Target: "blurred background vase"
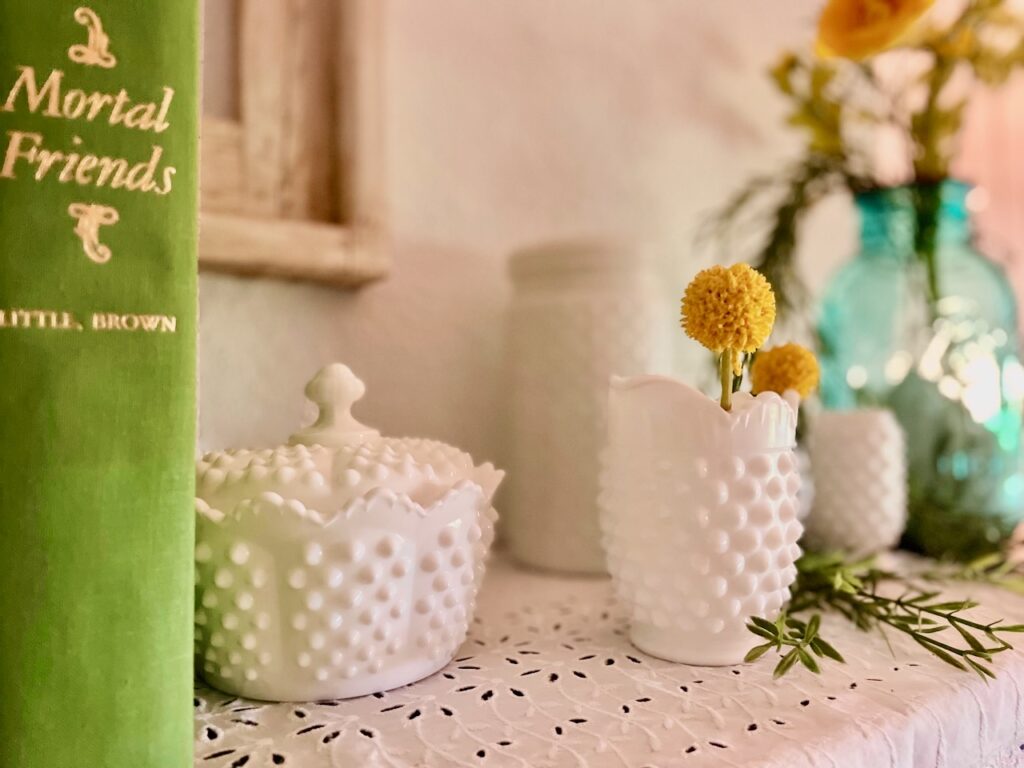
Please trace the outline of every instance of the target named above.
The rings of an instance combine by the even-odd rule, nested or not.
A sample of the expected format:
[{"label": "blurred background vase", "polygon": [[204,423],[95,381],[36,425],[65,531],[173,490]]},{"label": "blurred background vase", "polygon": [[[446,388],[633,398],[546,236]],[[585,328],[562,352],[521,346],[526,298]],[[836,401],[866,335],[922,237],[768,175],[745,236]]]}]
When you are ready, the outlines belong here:
[{"label": "blurred background vase", "polygon": [[510,270],[515,290],[510,325],[512,400],[512,448],[509,492],[501,527],[512,554],[522,563],[544,569],[578,573],[606,574],[597,510],[599,457],[605,443],[608,388],[611,377],[668,371],[671,361],[671,334],[675,326],[661,286],[656,261],[635,249],[598,239],[544,243],[521,251],[511,257]]},{"label": "blurred background vase", "polygon": [[[1002,269],[976,250],[968,205],[971,187],[949,179],[930,189],[914,186],[875,190],[856,196],[861,225],[861,248],[855,259],[839,271],[825,293],[819,328],[822,353],[822,396],[826,408],[839,409],[868,406],[890,407],[906,432],[909,479],[909,519],[904,544],[931,555],[964,558],[995,548],[1023,515],[1024,488],[1020,460],[1021,407],[1024,379],[1019,361],[1016,301]],[[928,194],[936,195],[938,205],[934,221],[934,292],[929,292],[929,271],[914,242],[921,218],[914,205]]]},{"label": "blurred background vase", "polygon": [[804,544],[813,551],[842,551],[858,556],[873,554],[894,547],[904,530],[906,515],[906,475],[903,431],[891,412],[884,409],[862,408],[853,410],[821,412],[814,421],[809,443],[814,492],[811,511],[806,520]]}]

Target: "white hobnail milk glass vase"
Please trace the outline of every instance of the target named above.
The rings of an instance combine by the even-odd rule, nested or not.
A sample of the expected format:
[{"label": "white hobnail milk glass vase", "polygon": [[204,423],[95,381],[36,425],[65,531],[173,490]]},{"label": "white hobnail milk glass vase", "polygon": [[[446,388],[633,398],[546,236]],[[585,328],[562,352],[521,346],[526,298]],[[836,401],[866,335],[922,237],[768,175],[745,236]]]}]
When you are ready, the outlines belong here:
[{"label": "white hobnail milk glass vase", "polygon": [[515,287],[509,326],[512,394],[510,471],[507,502],[503,506],[502,533],[514,557],[524,564],[553,571],[600,574],[607,573],[601,544],[597,505],[600,450],[604,443],[608,383],[611,376],[665,372],[671,364],[671,306],[665,301],[656,266],[648,254],[601,240],[579,240],[546,244],[521,251],[512,257],[510,270]]},{"label": "white hobnail milk glass vase", "polygon": [[847,411],[823,411],[814,422],[809,444],[815,492],[812,510],[806,522],[808,546],[820,550],[842,550],[857,555],[875,553],[895,546],[904,530],[907,517],[907,478],[904,435],[898,422],[890,411],[882,409],[859,409]]},{"label": "white hobnail milk glass vase", "polygon": [[773,619],[789,597],[789,588],[795,578],[802,526],[796,516],[800,477],[794,453],[796,409],[776,393],[736,394],[729,413],[707,396],[677,380],[657,375],[612,380],[609,404],[609,434],[602,475],[601,519],[609,569],[618,595],[630,613],[630,639],[640,650],[664,659],[698,665],[739,664],[756,640],[744,626],[752,615]]}]

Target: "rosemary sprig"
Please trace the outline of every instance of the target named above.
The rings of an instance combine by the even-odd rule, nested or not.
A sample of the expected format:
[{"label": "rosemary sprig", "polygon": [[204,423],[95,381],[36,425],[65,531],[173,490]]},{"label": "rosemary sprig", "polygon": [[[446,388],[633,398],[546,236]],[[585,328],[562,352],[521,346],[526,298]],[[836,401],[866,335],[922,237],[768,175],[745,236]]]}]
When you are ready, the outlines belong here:
[{"label": "rosemary sprig", "polygon": [[934,568],[922,572],[921,577],[926,580],[936,582],[953,581],[980,582],[1000,587],[1024,595],[1024,574],[1021,570],[1021,564],[1007,558],[1003,553],[993,552],[979,557],[964,564],[940,564]]},{"label": "rosemary sprig", "polygon": [[820,673],[820,667],[814,656],[828,658],[841,663],[845,661],[839,652],[829,643],[819,636],[821,616],[817,613],[813,614],[807,622],[795,619],[783,611],[774,623],[758,617],[752,617],[747,627],[751,632],[768,641],[752,648],[745,657],[745,661],[752,662],[774,648],[781,656],[773,673],[776,678],[783,676],[798,662],[816,674]]},{"label": "rosemary sprig", "polygon": [[[766,641],[752,648],[746,659],[753,660],[773,649],[781,656],[774,673],[778,678],[799,663],[816,674],[821,670],[814,656],[842,662],[842,656],[820,636],[820,616],[822,611],[836,611],[863,631],[877,631],[888,641],[884,630],[889,629],[906,635],[934,656],[959,670],[972,671],[984,678],[995,678],[991,667],[994,655],[1013,648],[1001,635],[1024,632],[1024,625],[1005,625],[1000,621],[981,623],[960,614],[979,605],[971,600],[945,600],[938,591],[921,589],[908,577],[878,568],[872,558],[848,562],[842,555],[808,553],[797,562],[798,574],[790,603],[774,623],[754,617],[747,626],[751,632]],[[880,594],[879,587],[884,583],[901,584],[904,590],[897,598]],[[806,623],[795,616],[808,612],[812,614]]]}]

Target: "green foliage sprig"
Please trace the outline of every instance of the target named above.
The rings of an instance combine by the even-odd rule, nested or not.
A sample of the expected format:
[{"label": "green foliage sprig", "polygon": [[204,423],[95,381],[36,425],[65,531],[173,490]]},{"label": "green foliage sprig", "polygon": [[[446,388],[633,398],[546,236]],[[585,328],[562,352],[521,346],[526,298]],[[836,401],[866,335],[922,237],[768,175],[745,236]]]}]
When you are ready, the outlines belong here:
[{"label": "green foliage sprig", "polygon": [[[992,662],[995,655],[1013,647],[1001,635],[1024,632],[1024,624],[1007,625],[999,621],[981,623],[961,615],[979,604],[971,600],[946,600],[938,591],[921,588],[912,578],[878,568],[873,558],[849,561],[839,554],[810,554],[797,561],[798,574],[790,602],[774,622],[752,617],[747,628],[764,641],[753,647],[746,657],[751,662],[773,649],[780,657],[773,675],[780,677],[799,664],[815,673],[821,672],[818,658],[844,662],[841,653],[820,635],[821,613],[827,611],[839,613],[863,632],[878,631],[888,643],[887,631],[891,630],[908,636],[933,656],[962,671],[972,671],[984,678],[994,678]],[[960,577],[976,580],[979,573],[1001,578],[1008,575],[992,560],[970,578],[965,568]],[[898,585],[902,590],[895,598],[881,593],[880,586],[887,583]],[[810,614],[806,621],[797,616]]]},{"label": "green foliage sprig", "polygon": [[995,552],[981,556],[964,564],[941,564],[931,569],[924,571],[921,575],[923,579],[936,582],[961,581],[983,583],[992,585],[1024,595],[1024,575],[1021,571],[1021,564],[1001,553]]},{"label": "green foliage sprig", "polygon": [[748,626],[749,631],[768,641],[753,647],[746,655],[745,660],[750,663],[774,648],[781,656],[774,671],[774,677],[778,678],[785,674],[798,662],[814,673],[820,673],[820,666],[814,657],[827,658],[845,664],[845,659],[834,647],[819,635],[821,616],[818,612],[813,614],[807,622],[794,618],[784,610],[774,623],[758,617],[752,617]]}]

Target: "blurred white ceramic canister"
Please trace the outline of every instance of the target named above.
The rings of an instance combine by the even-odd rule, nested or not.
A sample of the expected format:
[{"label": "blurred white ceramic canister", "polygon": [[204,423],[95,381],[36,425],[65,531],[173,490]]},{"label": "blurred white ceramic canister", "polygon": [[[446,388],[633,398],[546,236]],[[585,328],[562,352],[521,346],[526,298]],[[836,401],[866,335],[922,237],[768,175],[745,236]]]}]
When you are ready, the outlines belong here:
[{"label": "blurred white ceramic canister", "polygon": [[807,546],[817,550],[841,550],[856,554],[868,554],[891,548],[898,542],[906,523],[907,482],[904,435],[901,428],[891,412],[881,409],[858,409],[847,411],[822,411],[815,420],[809,439],[810,456],[815,489],[812,511],[805,523]]},{"label": "blurred white ceramic canister", "polygon": [[597,239],[554,242],[519,251],[511,257],[510,272],[515,291],[510,320],[510,354],[512,387],[510,481],[502,532],[514,557],[525,564],[549,570],[580,573],[603,573],[607,571],[600,541],[597,506],[599,455],[605,441],[608,380],[613,376],[667,371],[671,361],[671,337],[675,324],[659,280],[656,262],[646,253]]},{"label": "blurred white ceramic canister", "polygon": [[734,394],[732,409],[727,412],[716,401],[677,380],[656,375],[613,380],[610,393],[608,446],[602,475],[601,518],[610,569],[617,594],[630,614],[630,639],[640,650],[664,659],[698,665],[739,664],[753,644],[746,623],[752,615],[773,620],[790,596],[802,527],[797,515],[800,475],[794,451],[796,412],[792,405],[774,392]]}]

